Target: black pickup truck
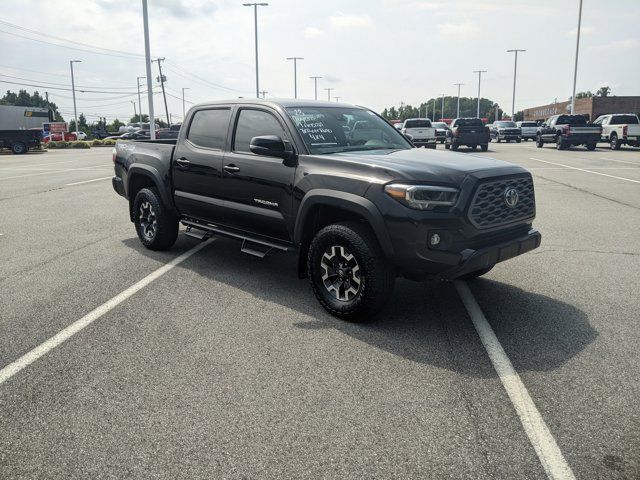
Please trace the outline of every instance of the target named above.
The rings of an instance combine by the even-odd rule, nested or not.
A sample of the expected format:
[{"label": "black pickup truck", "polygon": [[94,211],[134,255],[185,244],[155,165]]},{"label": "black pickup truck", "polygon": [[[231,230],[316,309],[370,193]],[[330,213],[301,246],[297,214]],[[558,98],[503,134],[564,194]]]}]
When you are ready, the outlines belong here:
[{"label": "black pickup truck", "polygon": [[176,140],[118,142],[113,155],[115,170],[112,187],[128,200],[130,218],[142,243],[150,249],[168,249],[176,241],[179,221],[186,225],[186,234],[201,239],[218,234],[242,240],[241,251],[261,257],[270,251],[291,251],[297,253],[299,277],[309,276],[315,295],[326,310],[340,318],[362,321],[380,309],[388,299],[398,275],[417,280],[432,277],[443,279],[472,278],[486,273],[497,263],[538,247],[542,236],[531,226],[536,212],[532,175],[522,168],[499,160],[415,148],[404,136],[373,111],[352,105],[296,100],[270,101],[245,99],[197,105],[190,110]]},{"label": "black pickup truck", "polygon": [[447,131],[445,142],[445,148],[455,151],[461,146],[468,146],[475,150],[478,144],[483,152],[487,152],[490,139],[490,135],[489,128],[485,126],[481,119],[477,118],[456,118],[451,122],[449,131]]},{"label": "black pickup truck", "polygon": [[8,148],[15,154],[22,154],[27,153],[30,148],[38,147],[40,144],[42,136],[42,130],[0,130],[0,148]]},{"label": "black pickup truck", "polygon": [[554,143],[559,151],[569,148],[574,145],[584,145],[589,150],[595,150],[597,144],[600,140],[602,129],[600,125],[592,124],[588,123],[585,117],[581,115],[570,115],[563,114],[552,116],[538,127],[536,137],[536,146],[541,149],[545,143]]}]

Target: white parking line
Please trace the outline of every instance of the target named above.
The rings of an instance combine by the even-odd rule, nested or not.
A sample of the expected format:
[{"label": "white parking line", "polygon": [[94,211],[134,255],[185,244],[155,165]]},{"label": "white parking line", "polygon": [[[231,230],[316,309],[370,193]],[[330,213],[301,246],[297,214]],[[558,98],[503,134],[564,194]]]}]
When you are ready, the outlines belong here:
[{"label": "white parking line", "polygon": [[197,245],[151,273],[136,283],[112,298],[62,330],[15,361],[0,370],[0,385],[19,372],[94,322],[124,301],[196,253],[214,240],[210,239]]},{"label": "white parking line", "polygon": [[77,171],[88,170],[98,168],[113,168],[113,165],[98,165],[96,166],[85,167],[77,168],[73,168],[60,170],[29,174],[21,175],[6,177],[0,177],[0,180],[4,180],[22,178],[35,176],[48,175],[53,175],[73,171]]},{"label": "white parking line", "polygon": [[70,186],[77,185],[94,182],[107,179],[111,179],[112,177],[113,176],[109,176],[107,177],[103,177],[95,179],[77,182],[76,182],[65,184],[65,186]]},{"label": "white parking line", "polygon": [[604,157],[600,157],[600,160],[604,160],[629,164],[640,166],[640,163],[636,162],[628,161],[624,160],[614,159]]},{"label": "white parking line", "polygon": [[530,157],[530,159],[536,161],[545,163],[555,165],[569,169],[576,170],[597,175],[608,177],[612,178],[631,182],[640,184],[640,181],[612,175],[607,174],[594,171],[566,165],[539,159],[538,158]]},{"label": "white parking line", "polygon": [[514,368],[466,283],[457,279],[454,284],[495,369],[513,405],[527,435],[548,477],[554,480],[575,480],[575,477],[541,415],[537,409],[526,388]]}]

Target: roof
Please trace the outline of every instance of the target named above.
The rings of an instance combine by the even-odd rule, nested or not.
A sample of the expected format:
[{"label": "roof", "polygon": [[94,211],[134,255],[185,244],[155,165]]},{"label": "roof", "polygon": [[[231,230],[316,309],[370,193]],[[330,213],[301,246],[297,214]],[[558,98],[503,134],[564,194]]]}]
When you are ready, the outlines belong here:
[{"label": "roof", "polygon": [[359,108],[364,108],[359,106],[350,104],[317,100],[301,99],[278,99],[242,98],[237,98],[233,99],[222,100],[199,103],[195,107],[204,106],[226,104],[246,104],[270,106],[272,107],[279,106],[284,108],[291,107],[336,107]]}]

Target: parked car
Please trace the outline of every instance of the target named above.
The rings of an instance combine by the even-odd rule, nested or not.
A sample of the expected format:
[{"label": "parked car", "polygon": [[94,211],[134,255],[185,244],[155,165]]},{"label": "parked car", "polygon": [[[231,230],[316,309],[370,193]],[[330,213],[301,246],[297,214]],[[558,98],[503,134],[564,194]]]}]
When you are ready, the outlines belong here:
[{"label": "parked car", "polygon": [[404,121],[401,132],[404,134],[409,136],[413,144],[417,147],[436,148],[436,129],[432,125],[430,119],[426,118],[412,118]]},{"label": "parked car", "polygon": [[520,144],[521,140],[521,130],[514,121],[496,121],[488,128],[492,139],[499,143],[504,140],[506,142],[514,141]]},{"label": "parked car", "polygon": [[72,133],[76,136],[77,140],[85,140],[87,139],[87,135],[85,132],[81,131],[77,131],[73,132],[70,133]]},{"label": "parked car", "polygon": [[474,149],[479,145],[482,151],[487,152],[490,139],[489,129],[485,126],[480,118],[456,118],[451,122],[450,129],[447,133],[445,144],[445,148],[455,151],[461,146],[467,146]]},{"label": "parked car", "polygon": [[536,139],[537,130],[538,126],[538,123],[534,121],[520,121],[515,123],[521,130],[521,136],[522,140],[528,141],[529,139],[534,140]]},{"label": "parked car", "polygon": [[536,138],[536,146],[541,149],[545,143],[555,143],[557,150],[563,150],[574,145],[583,145],[589,150],[595,150],[598,141],[601,139],[602,126],[588,123],[585,117],[581,115],[569,115],[563,114],[552,116],[540,126],[538,128]]},{"label": "parked car", "polygon": [[400,131],[403,127],[403,122],[398,122],[393,124],[394,128]]},{"label": "parked car", "polygon": [[[456,158],[417,148],[373,110],[344,104],[298,100],[235,99],[192,106],[177,139],[127,143],[118,141],[113,156],[115,175],[112,181],[115,191],[128,200],[128,213],[143,246],[155,250],[169,249],[177,239],[180,221],[187,227],[187,235],[202,240],[216,234],[241,240],[241,251],[262,258],[270,252],[291,252],[297,255],[298,276],[309,277],[316,298],[328,312],[345,320],[365,320],[383,307],[391,293],[398,274],[416,280],[430,277],[442,279],[473,278],[485,274],[497,263],[539,247],[541,234],[531,226],[536,213],[532,175],[522,167],[498,160],[480,157]],[[356,138],[345,135],[344,124],[366,123]]]},{"label": "parked car", "polygon": [[436,141],[442,143],[444,143],[446,138],[447,132],[449,131],[449,127],[447,123],[443,122],[432,122],[432,126],[436,129],[435,136],[436,134]]},{"label": "parked car", "polygon": [[595,120],[594,124],[601,126],[602,129],[600,141],[609,143],[611,150],[619,150],[622,145],[627,145],[636,147],[640,147],[640,122],[637,114],[609,114],[600,116]]},{"label": "parked car", "polygon": [[41,131],[37,130],[32,130],[0,130],[0,148],[8,148],[15,154],[22,154],[27,153],[29,149],[39,146],[41,141]]}]

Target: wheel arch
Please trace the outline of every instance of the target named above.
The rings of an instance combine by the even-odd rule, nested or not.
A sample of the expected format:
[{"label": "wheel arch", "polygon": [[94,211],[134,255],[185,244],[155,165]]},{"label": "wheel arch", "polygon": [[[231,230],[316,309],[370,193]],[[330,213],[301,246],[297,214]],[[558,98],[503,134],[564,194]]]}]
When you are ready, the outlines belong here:
[{"label": "wheel arch", "polygon": [[129,207],[131,221],[133,221],[133,204],[136,195],[141,189],[150,187],[155,188],[159,195],[164,206],[172,210],[174,210],[169,193],[163,187],[164,183],[160,177],[159,172],[155,169],[146,165],[135,165],[128,169],[127,175],[126,190],[130,208]]}]

